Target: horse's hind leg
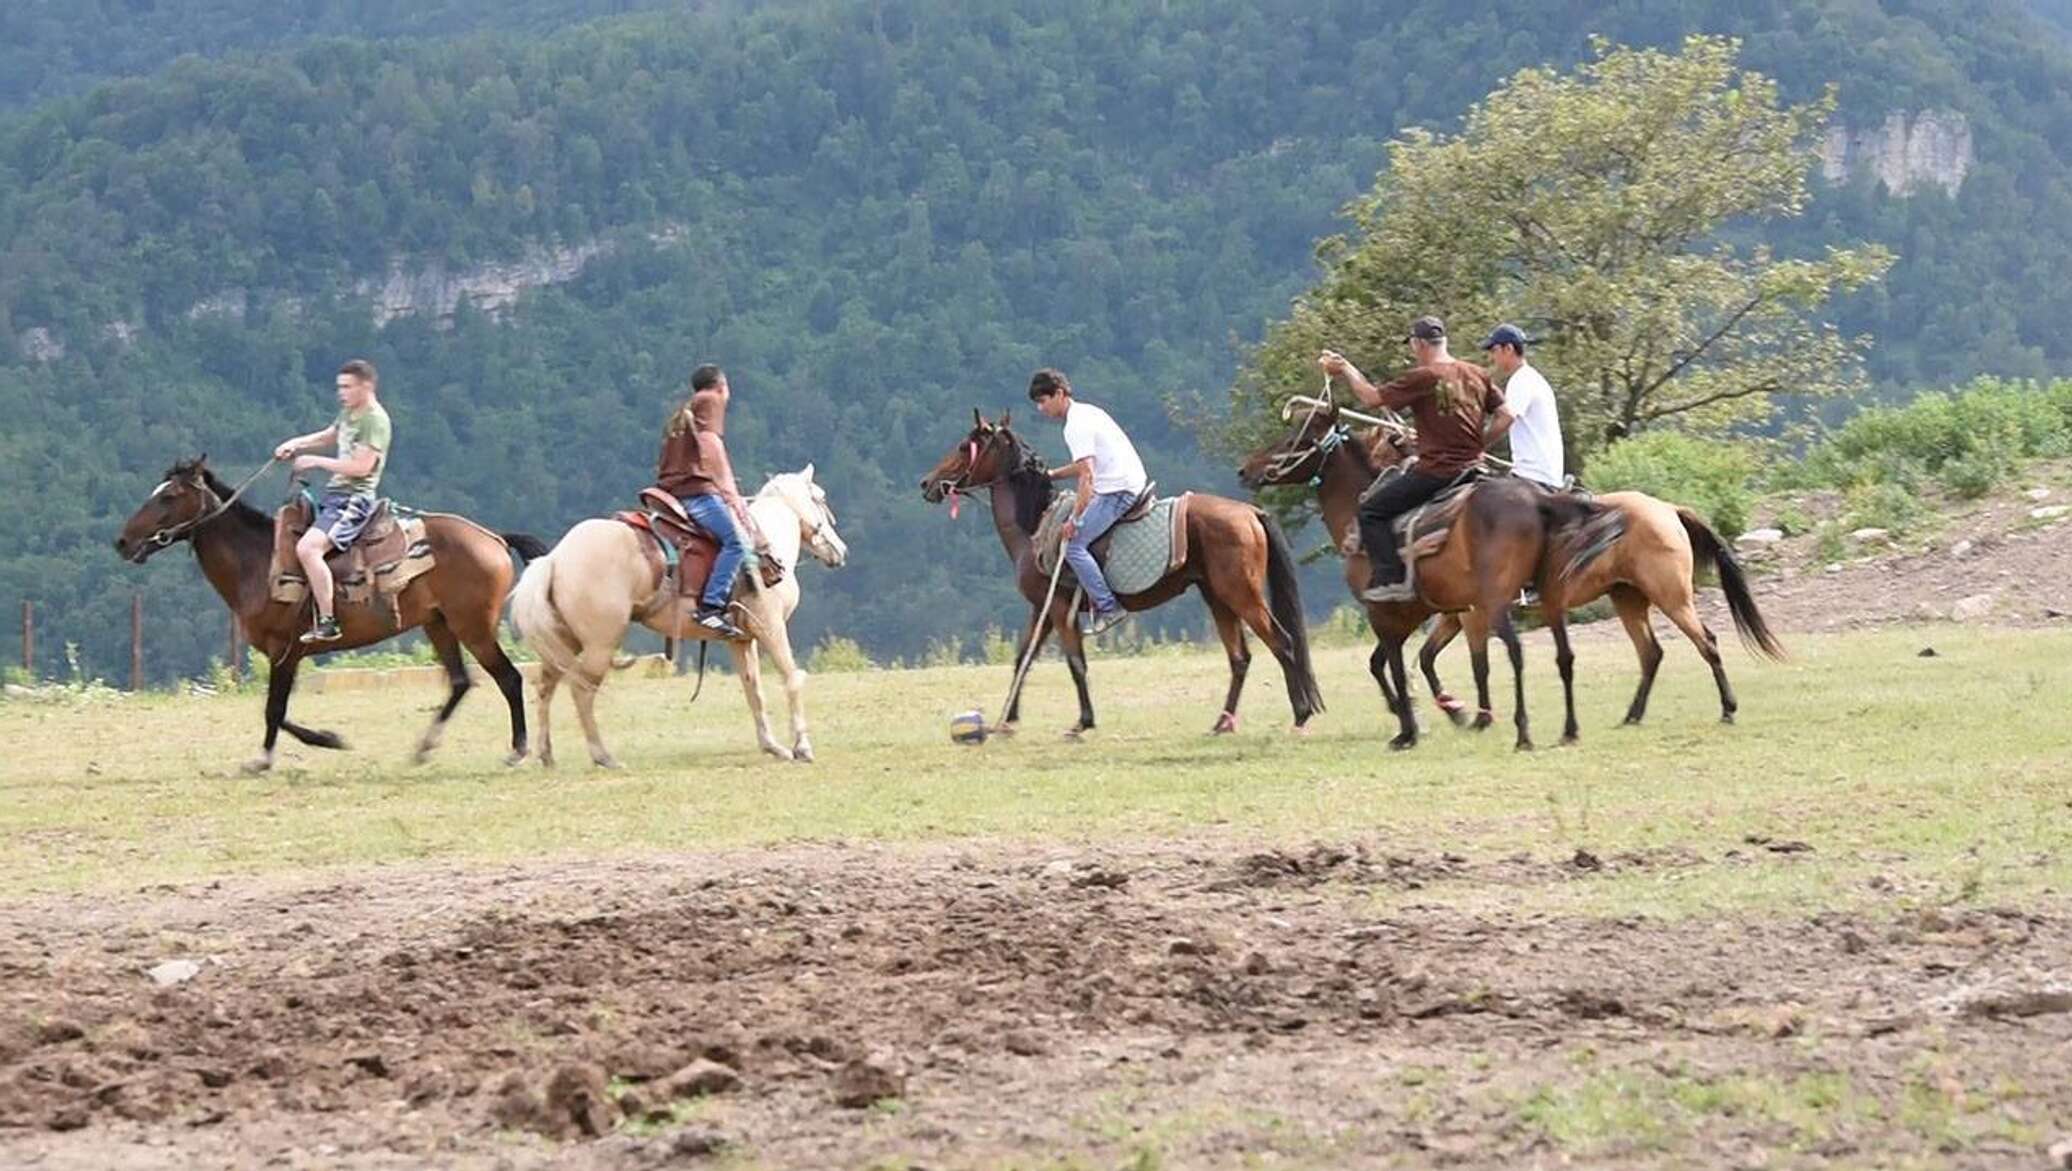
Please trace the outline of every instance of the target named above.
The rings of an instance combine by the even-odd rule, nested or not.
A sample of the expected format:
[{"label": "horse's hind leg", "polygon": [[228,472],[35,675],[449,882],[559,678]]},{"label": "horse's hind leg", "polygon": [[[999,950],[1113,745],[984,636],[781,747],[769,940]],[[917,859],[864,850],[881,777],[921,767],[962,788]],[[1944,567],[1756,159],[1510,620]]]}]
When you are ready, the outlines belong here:
[{"label": "horse's hind leg", "polygon": [[1693,604],[1686,602],[1674,607],[1664,607],[1665,616],[1682,631],[1698,650],[1711,669],[1717,686],[1721,705],[1721,722],[1733,723],[1738,707],[1733,691],[1724,670],[1716,636],[1702,623]]},{"label": "horse's hind leg", "polygon": [[1408,684],[1408,676],[1403,653],[1407,635],[1384,635],[1387,663],[1392,680],[1399,723],[1399,735],[1389,743],[1390,749],[1405,750],[1414,747],[1419,735]]},{"label": "horse's hind leg", "polygon": [[[1566,613],[1557,603],[1543,606],[1543,612],[1555,645],[1557,665],[1563,687],[1565,710],[1565,718],[1562,742],[1567,744],[1576,742],[1580,734],[1573,693],[1573,673],[1574,657],[1566,628]],[[1522,683],[1519,709],[1523,711]]]},{"label": "horse's hind leg", "polygon": [[762,751],[778,759],[788,761],[792,759],[792,752],[781,744],[775,737],[770,724],[762,690],[759,652],[756,643],[735,641],[727,644],[743,687],[749,709],[754,722],[759,746]]},{"label": "horse's hind leg", "polygon": [[1455,614],[1442,614],[1422,646],[1418,656],[1419,666],[1437,707],[1457,726],[1464,726],[1467,721],[1465,706],[1444,689],[1436,671],[1436,656],[1462,631],[1461,621]]},{"label": "horse's hind leg", "polygon": [[1620,584],[1611,588],[1609,593],[1619,618],[1634,647],[1641,671],[1639,683],[1624,720],[1624,724],[1637,725],[1642,722],[1664,652],[1652,629],[1649,619],[1650,602],[1643,593],[1629,585]]},{"label": "horse's hind leg", "polygon": [[1477,695],[1477,712],[1470,727],[1480,732],[1493,725],[1494,719],[1489,687],[1488,639],[1490,632],[1490,619],[1487,610],[1478,609],[1466,612],[1462,622],[1469,641],[1472,671]]},{"label": "horse's hind leg", "polygon": [[563,674],[544,658],[539,663],[536,704],[539,722],[538,757],[542,767],[551,768],[555,765],[551,734],[551,717],[552,701]]},{"label": "horse's hind leg", "polygon": [[461,654],[458,639],[442,615],[435,612],[424,623],[423,629],[446,673],[449,685],[448,697],[421,738],[414,754],[414,763],[423,764],[442,741],[446,723],[471,686]]},{"label": "horse's hind leg", "polygon": [[528,753],[527,729],[523,703],[524,685],[523,676],[505,653],[495,637],[493,625],[486,633],[467,639],[467,649],[490,675],[507,703],[511,734],[511,748],[504,761],[505,765],[515,765],[523,761]]},{"label": "horse's hind leg", "polygon": [[1522,646],[1509,612],[1505,609],[1499,611],[1495,623],[1496,632],[1504,645],[1514,673],[1515,703],[1514,724],[1517,731],[1516,749],[1527,750],[1533,747],[1528,726]]},{"label": "horse's hind leg", "polygon": [[601,767],[614,769],[622,767],[605,746],[595,717],[594,706],[597,693],[611,668],[615,647],[608,643],[584,647],[577,661],[576,679],[572,679],[575,705],[593,762]]},{"label": "horse's hind leg", "polygon": [[1212,730],[1212,734],[1235,733],[1238,729],[1238,707],[1248,671],[1251,656],[1241,621],[1236,613],[1219,599],[1204,591],[1204,597],[1225,650],[1230,670],[1230,683],[1224,706]]}]

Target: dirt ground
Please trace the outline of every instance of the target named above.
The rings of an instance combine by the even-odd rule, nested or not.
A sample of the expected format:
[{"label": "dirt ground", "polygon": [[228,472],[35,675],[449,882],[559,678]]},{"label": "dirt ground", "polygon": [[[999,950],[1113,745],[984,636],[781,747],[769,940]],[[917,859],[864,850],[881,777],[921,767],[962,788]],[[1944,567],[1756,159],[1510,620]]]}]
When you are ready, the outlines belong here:
[{"label": "dirt ground", "polygon": [[[1134,847],[832,847],[487,871],[382,868],[361,881],[309,887],[264,879],[15,903],[0,910],[0,1159],[9,1167],[507,1167],[1216,1166],[1901,1165],[2035,1168],[2072,1122],[2072,914],[1991,910],[1672,922],[1467,914],[1417,902],[1433,890],[1590,881],[1608,869],[1796,865],[1793,842],[1752,843],[1727,855],[1477,859],[1396,853],[1361,841],[1280,849],[1204,841]],[[185,982],[159,988],[146,971],[178,957],[201,965]],[[635,1113],[617,1129],[620,1091]]]}]

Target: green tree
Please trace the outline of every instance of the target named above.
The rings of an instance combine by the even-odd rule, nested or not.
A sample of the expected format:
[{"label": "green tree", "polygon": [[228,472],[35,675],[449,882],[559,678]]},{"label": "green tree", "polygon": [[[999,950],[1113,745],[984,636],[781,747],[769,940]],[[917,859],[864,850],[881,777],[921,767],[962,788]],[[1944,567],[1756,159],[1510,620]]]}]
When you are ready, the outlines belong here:
[{"label": "green tree", "polygon": [[1864,338],[1846,336],[1819,316],[1830,297],[1879,279],[1894,258],[1884,247],[1828,248],[1819,258],[1790,258],[1733,239],[1753,221],[1798,215],[1807,204],[1813,144],[1833,106],[1833,95],[1800,106],[1782,103],[1773,80],[1739,66],[1737,40],[1694,35],[1675,52],[1594,44],[1594,56],[1572,72],[1523,69],[1470,111],[1458,136],[1411,129],[1389,144],[1390,165],[1373,190],[1346,209],[1355,229],[1320,246],[1327,274],[1256,351],[1237,384],[1234,438],[1250,438],[1275,400],[1296,389],[1315,389],[1314,354],[1327,344],[1388,366],[1408,319],[1425,312],[1442,312],[1463,335],[1508,318],[1542,339],[1534,359],[1558,385],[1575,456],[1661,421],[1706,431],[1767,420],[1781,395],[1835,396],[1860,389]]}]

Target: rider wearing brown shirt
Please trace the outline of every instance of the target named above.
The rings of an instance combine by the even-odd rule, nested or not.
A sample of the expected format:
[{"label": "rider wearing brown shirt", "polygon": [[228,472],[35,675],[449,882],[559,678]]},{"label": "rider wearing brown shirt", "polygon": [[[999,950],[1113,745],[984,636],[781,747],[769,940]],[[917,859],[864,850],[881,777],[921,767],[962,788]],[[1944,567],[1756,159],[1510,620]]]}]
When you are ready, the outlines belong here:
[{"label": "rider wearing brown shirt", "polygon": [[1361,596],[1371,602],[1399,602],[1413,600],[1392,528],[1395,519],[1438,495],[1462,473],[1480,462],[1485,448],[1485,421],[1504,405],[1502,393],[1479,366],[1450,357],[1444,325],[1438,318],[1427,316],[1413,322],[1407,340],[1419,365],[1379,389],[1341,355],[1327,350],[1319,360],[1327,374],[1344,379],[1359,399],[1368,406],[1411,411],[1416,427],[1417,462],[1379,487],[1362,502],[1358,516],[1361,538],[1373,571],[1369,587]]}]

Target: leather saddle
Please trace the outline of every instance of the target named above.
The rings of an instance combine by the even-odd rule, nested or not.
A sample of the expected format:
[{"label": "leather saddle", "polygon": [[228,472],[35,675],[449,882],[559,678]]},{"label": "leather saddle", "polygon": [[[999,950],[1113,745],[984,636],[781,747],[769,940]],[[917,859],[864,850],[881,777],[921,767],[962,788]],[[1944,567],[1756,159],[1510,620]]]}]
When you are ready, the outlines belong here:
[{"label": "leather saddle", "polygon": [[[676,584],[674,595],[680,598],[701,594],[711,574],[720,549],[719,542],[692,519],[677,498],[659,487],[649,486],[638,493],[641,510],[616,512],[615,518],[654,537],[655,545],[647,550],[659,587],[673,576]],[[765,589],[781,583],[785,570],[769,553],[767,539],[750,517],[746,522],[760,578]]]},{"label": "leather saddle", "polygon": [[[343,605],[368,605],[374,601],[385,574],[410,556],[412,537],[385,499],[379,499],[360,535],[346,550],[332,550],[325,559],[333,574],[337,599]],[[273,562],[276,593],[287,578],[308,587],[294,551],[297,543],[314,521],[314,505],[307,495],[298,493],[276,512]]]}]

